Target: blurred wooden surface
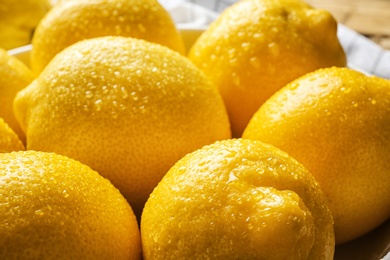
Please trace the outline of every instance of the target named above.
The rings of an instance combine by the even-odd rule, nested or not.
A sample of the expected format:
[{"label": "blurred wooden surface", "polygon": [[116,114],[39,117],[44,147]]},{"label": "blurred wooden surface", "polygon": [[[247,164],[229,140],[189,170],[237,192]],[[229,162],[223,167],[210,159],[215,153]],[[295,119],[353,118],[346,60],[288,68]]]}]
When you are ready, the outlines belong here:
[{"label": "blurred wooden surface", "polygon": [[336,19],[337,21],[366,36],[374,41],[386,49],[390,50],[390,0],[305,0],[314,7],[324,9],[330,11]]}]

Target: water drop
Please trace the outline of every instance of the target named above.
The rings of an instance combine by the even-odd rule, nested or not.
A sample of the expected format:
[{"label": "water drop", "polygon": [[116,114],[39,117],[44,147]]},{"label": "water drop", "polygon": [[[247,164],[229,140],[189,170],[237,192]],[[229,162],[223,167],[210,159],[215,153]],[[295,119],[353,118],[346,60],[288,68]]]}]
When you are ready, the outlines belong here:
[{"label": "water drop", "polygon": [[342,86],[341,91],[346,94],[350,93],[351,89],[352,88],[347,88],[343,87]]},{"label": "water drop", "polygon": [[234,173],[235,172],[230,172],[229,176],[229,180],[226,182],[229,183],[239,179],[237,177]]},{"label": "water drop", "polygon": [[64,198],[68,198],[69,196],[69,195],[66,190],[63,190],[63,192]]},{"label": "water drop", "polygon": [[276,166],[274,165],[278,162],[277,158],[273,157],[269,157],[267,160],[269,163],[269,165],[274,166]]},{"label": "water drop", "polygon": [[142,99],[143,103],[146,104],[149,102],[149,97],[148,96],[144,96]]},{"label": "water drop", "polygon": [[121,95],[123,99],[127,99],[128,97],[128,93],[125,87],[123,85],[120,90],[121,90]]},{"label": "water drop", "polygon": [[184,174],[186,172],[187,168],[186,166],[181,166],[178,170],[178,174]]},{"label": "water drop", "polygon": [[[253,224],[251,223],[248,224],[248,229],[251,230],[253,229]],[[248,220],[247,219],[247,221],[248,221]]]},{"label": "water drop", "polygon": [[299,83],[294,82],[290,84],[289,87],[290,90],[294,90],[298,88],[299,87]]},{"label": "water drop", "polygon": [[124,111],[126,108],[127,107],[123,104],[120,104],[119,106],[120,110]]},{"label": "water drop", "polygon": [[107,86],[102,86],[102,92],[103,94],[107,94],[109,91]]},{"label": "water drop", "polygon": [[131,92],[130,94],[132,98],[133,101],[136,101],[140,98],[138,97],[136,92]]},{"label": "water drop", "polygon": [[244,43],[241,43],[241,47],[242,47],[244,51],[248,51],[250,48],[250,43],[246,42],[242,42]]},{"label": "water drop", "polygon": [[260,167],[256,169],[256,172],[259,174],[263,174],[265,171],[263,167]]},{"label": "water drop", "polygon": [[40,217],[44,215],[45,214],[43,210],[41,209],[37,209],[39,210],[35,210],[35,212],[34,212],[36,216],[40,216]]},{"label": "water drop", "polygon": [[286,171],[287,170],[287,166],[283,164],[280,164],[279,167],[282,171]]},{"label": "water drop", "polygon": [[94,102],[95,106],[95,110],[98,111],[100,111],[102,106],[102,101],[103,100],[99,99]]},{"label": "water drop", "polygon": [[145,105],[144,107],[143,105],[139,107],[140,112],[143,114],[147,111],[146,110]]},{"label": "water drop", "polygon": [[93,97],[93,93],[90,91],[86,91],[85,94],[86,98],[89,99]]}]

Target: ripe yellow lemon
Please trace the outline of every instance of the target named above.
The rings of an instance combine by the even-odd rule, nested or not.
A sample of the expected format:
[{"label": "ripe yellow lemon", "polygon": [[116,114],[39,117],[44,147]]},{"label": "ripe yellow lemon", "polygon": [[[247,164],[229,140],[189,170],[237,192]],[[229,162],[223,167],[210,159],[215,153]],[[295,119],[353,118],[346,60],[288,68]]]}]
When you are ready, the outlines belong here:
[{"label": "ripe yellow lemon", "polygon": [[289,154],[300,162],[313,174],[320,184],[325,194],[334,217],[335,225],[336,242],[341,243],[359,237],[380,224],[390,217],[390,109],[390,81],[375,77],[370,77],[350,69],[344,68],[329,68],[318,70],[294,81],[286,86],[265,102],[252,118],[243,135],[244,138],[256,139],[276,146]]},{"label": "ripe yellow lemon", "polygon": [[33,36],[34,30],[41,19],[48,12],[52,6],[50,0],[0,0],[0,48],[10,49],[29,44]]},{"label": "ripe yellow lemon", "polygon": [[87,166],[66,157],[51,153],[31,151],[0,153],[0,259],[7,259],[141,259],[141,248],[138,224],[130,206],[117,189],[107,180]]},{"label": "ripe yellow lemon", "polygon": [[334,247],[334,239],[333,220],[320,187],[311,174],[297,161],[275,147],[257,141],[241,139],[230,139],[213,143],[186,155],[173,166],[154,190],[146,203],[141,220],[141,234],[144,259],[287,259],[333,259]]},{"label": "ripe yellow lemon", "polygon": [[57,55],[37,79],[18,94],[15,100],[15,113],[27,135],[27,149],[51,151],[76,159],[90,166],[109,179],[125,196],[131,204],[138,216],[151,191],[173,164],[185,154],[212,142],[231,137],[228,117],[222,99],[217,90],[206,78],[186,57],[161,45],[134,38],[108,36],[86,40],[72,45]]},{"label": "ripe yellow lemon", "polygon": [[0,113],[0,117],[4,119],[7,124],[16,132],[21,140],[25,143],[25,134],[21,129],[19,124],[14,115],[13,108],[13,101],[18,91],[24,88],[28,85],[33,81],[34,77],[30,69],[23,63],[15,57],[11,56],[5,50],[0,48]]},{"label": "ripe yellow lemon", "polygon": [[66,47],[80,40],[103,36],[125,36],[139,38],[164,45],[183,54],[185,53],[184,43],[172,19],[167,11],[161,6],[157,0],[80,0],[78,1],[63,1],[54,6],[46,16],[41,21],[37,27],[32,41],[33,47],[31,55],[31,66],[34,73],[39,74],[51,59],[59,52]]},{"label": "ripe yellow lemon", "polygon": [[0,153],[4,153],[7,152],[24,150],[25,149],[24,145],[21,141],[17,135],[1,117],[0,119]]},{"label": "ripe yellow lemon", "polygon": [[203,33],[190,50],[188,56],[211,80],[218,88],[226,104],[232,127],[233,136],[240,137],[249,120],[263,102],[279,89],[296,78],[319,68],[334,66],[346,66],[345,54],[337,38],[337,24],[331,14],[326,11],[312,8],[304,2],[299,0],[245,0],[237,3],[226,9],[214,23]]}]

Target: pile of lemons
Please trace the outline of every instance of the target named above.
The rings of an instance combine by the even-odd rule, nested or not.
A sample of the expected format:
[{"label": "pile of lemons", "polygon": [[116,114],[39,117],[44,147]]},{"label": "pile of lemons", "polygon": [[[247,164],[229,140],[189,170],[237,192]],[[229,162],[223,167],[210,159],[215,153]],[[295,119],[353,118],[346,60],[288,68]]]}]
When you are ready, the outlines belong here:
[{"label": "pile of lemons", "polygon": [[59,0],[39,21],[32,38],[31,67],[0,49],[0,259],[323,259],[333,259],[335,246],[362,236],[390,218],[390,81],[360,73],[346,67],[346,57],[337,37],[337,23],[328,12],[313,8],[301,0],[241,0],[224,11],[188,50],[170,15],[156,0]]}]

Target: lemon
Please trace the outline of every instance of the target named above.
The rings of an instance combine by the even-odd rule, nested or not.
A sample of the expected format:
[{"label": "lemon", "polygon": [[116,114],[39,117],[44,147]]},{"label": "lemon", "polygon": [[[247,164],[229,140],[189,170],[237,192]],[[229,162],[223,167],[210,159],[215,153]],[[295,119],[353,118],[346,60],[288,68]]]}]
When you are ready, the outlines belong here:
[{"label": "lemon", "polygon": [[0,0],[0,48],[10,49],[29,44],[32,38],[34,30],[41,19],[51,8],[51,2],[48,0]]},{"label": "lemon", "polygon": [[89,0],[69,1],[60,1],[41,21],[37,27],[32,41],[33,47],[31,55],[31,66],[34,73],[39,74],[51,59],[59,52],[66,47],[78,41],[101,36],[125,36],[139,38],[164,45],[183,54],[185,53],[184,43],[172,19],[167,11],[161,6],[157,0]]},{"label": "lemon", "polygon": [[243,137],[262,141],[274,145],[288,153],[304,165],[316,178],[324,192],[334,217],[335,225],[336,242],[340,243],[348,241],[363,235],[383,222],[390,217],[390,180],[389,176],[390,162],[390,81],[375,77],[371,77],[347,68],[329,68],[315,71],[294,81],[283,88],[262,105],[253,117],[244,132]]},{"label": "lemon", "polygon": [[32,151],[24,151],[0,154],[1,183],[0,190],[0,259],[140,259],[141,249],[138,224],[130,206],[116,188],[108,181],[87,166],[69,158],[52,153],[48,153]]},{"label": "lemon", "polygon": [[299,163],[287,154],[272,146],[257,141],[241,139],[230,139],[213,143],[186,155],[173,166],[154,190],[146,203],[141,220],[141,234],[144,259],[292,259],[333,259],[334,247],[334,236],[332,216],[325,202],[325,198],[318,184],[310,173]]},{"label": "lemon", "polygon": [[21,129],[19,124],[14,115],[13,108],[13,101],[18,91],[24,88],[28,85],[33,81],[34,77],[30,69],[23,63],[15,57],[8,54],[6,50],[0,48],[0,113],[0,117],[4,119],[7,124],[16,132],[21,140],[25,143],[25,134]]},{"label": "lemon", "polygon": [[247,0],[238,2],[225,10],[213,24],[202,34],[189,51],[188,56],[192,62],[198,66],[218,88],[226,104],[232,127],[233,136],[240,137],[250,119],[264,101],[280,88],[296,78],[319,68],[346,65],[346,57],[337,37],[337,23],[330,13],[324,10],[314,9],[304,2],[299,0]]},{"label": "lemon", "polygon": [[172,165],[185,154],[212,142],[231,137],[228,117],[222,99],[217,90],[206,78],[188,59],[164,46],[143,40],[126,37],[112,37],[109,36],[82,41],[69,47],[57,55],[36,80],[18,94],[15,100],[15,113],[27,135],[27,149],[50,151],[69,156],[88,165],[110,180],[126,197],[138,215],[152,190]]},{"label": "lemon", "polygon": [[17,135],[1,117],[0,119],[0,153],[23,150],[25,149],[24,145],[21,141]]}]

